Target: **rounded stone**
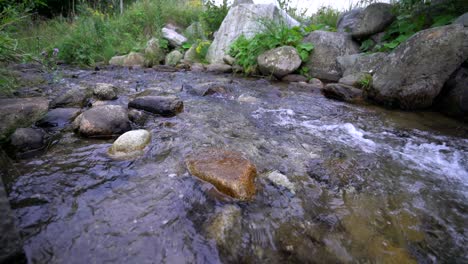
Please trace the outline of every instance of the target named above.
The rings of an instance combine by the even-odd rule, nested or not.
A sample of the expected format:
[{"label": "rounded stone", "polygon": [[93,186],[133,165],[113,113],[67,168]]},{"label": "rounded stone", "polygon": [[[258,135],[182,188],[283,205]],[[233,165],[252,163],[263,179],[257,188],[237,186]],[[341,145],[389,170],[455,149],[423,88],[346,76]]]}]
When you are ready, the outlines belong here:
[{"label": "rounded stone", "polygon": [[123,134],[119,137],[117,139],[110,148],[109,152],[112,156],[123,157],[134,156],[142,154],[143,150],[149,143],[151,138],[151,134],[146,130],[141,129],[139,130],[135,130],[127,132]]}]

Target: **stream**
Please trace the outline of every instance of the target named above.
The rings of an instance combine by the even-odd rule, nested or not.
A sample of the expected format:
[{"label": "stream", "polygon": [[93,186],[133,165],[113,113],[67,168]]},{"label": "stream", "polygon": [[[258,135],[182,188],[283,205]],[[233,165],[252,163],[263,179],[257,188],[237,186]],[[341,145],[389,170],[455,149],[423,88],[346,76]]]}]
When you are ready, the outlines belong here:
[{"label": "stream", "polygon": [[[46,152],[37,156],[12,162],[8,169],[7,189],[24,241],[24,248],[31,263],[377,263],[468,263],[468,126],[433,112],[407,112],[385,109],[370,105],[354,105],[327,99],[319,92],[300,85],[277,83],[261,79],[249,79],[239,76],[186,72],[167,72],[148,69],[104,69],[98,72],[68,68],[63,70],[63,78],[44,92],[51,98],[72,85],[91,85],[98,82],[111,83],[122,89],[119,99],[108,103],[125,105],[137,94],[150,89],[162,95],[175,95],[184,101],[184,112],[172,118],[151,116],[144,125],[133,124],[135,129],[144,128],[151,132],[152,139],[143,156],[130,160],[114,160],[106,153],[115,139],[93,139],[81,138],[69,130],[62,131],[50,130],[53,139]],[[191,176],[186,169],[184,158],[194,150],[211,146],[240,152],[257,166],[257,194],[252,202],[240,202],[221,195],[211,185]],[[196,85],[209,82],[220,82],[230,88],[227,93],[204,96],[191,95],[180,88],[185,84]],[[220,240],[212,237],[214,219],[227,212],[222,221],[226,226]],[[294,188],[287,188],[270,180],[268,176],[273,171],[286,176]],[[228,214],[233,207],[237,213]]]}]

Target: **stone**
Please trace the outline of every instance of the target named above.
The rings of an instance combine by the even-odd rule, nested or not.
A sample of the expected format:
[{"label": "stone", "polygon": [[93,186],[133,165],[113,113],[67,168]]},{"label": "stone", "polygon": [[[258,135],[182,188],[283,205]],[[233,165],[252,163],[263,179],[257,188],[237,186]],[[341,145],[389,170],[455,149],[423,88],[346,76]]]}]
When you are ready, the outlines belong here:
[{"label": "stone", "polygon": [[308,80],[305,76],[298,74],[289,74],[280,79],[282,80],[281,81],[288,83],[295,82],[307,82]]},{"label": "stone", "polygon": [[468,27],[468,12],[464,14],[459,17],[454,21],[453,20],[453,24],[460,24],[464,26],[464,27]]},{"label": "stone", "polygon": [[114,157],[125,158],[130,157],[134,157],[143,154],[144,148],[150,143],[151,135],[147,130],[141,129],[139,130],[128,131],[117,138],[117,139],[109,149],[109,154]]},{"label": "stone", "polygon": [[198,22],[193,22],[192,24],[187,27],[184,33],[185,36],[189,39],[195,39],[206,40],[206,38],[203,27],[202,23]]},{"label": "stone", "polygon": [[125,56],[122,66],[131,67],[143,67],[145,64],[145,58],[143,54],[136,52],[130,52],[129,54]]},{"label": "stone", "polygon": [[174,30],[166,27],[164,27],[162,28],[162,32],[163,38],[164,38],[169,41],[169,44],[174,47],[177,47],[182,46],[183,43],[187,42],[187,38]]},{"label": "stone", "polygon": [[383,31],[395,20],[395,16],[392,11],[392,5],[385,3],[374,3],[369,5],[361,12],[359,12],[357,24],[356,22],[350,33],[354,38],[361,39]]},{"label": "stone", "polygon": [[468,122],[468,68],[464,68],[462,67],[455,72],[445,84],[441,93],[437,99],[437,108],[443,113],[449,116],[456,117]]},{"label": "stone", "polygon": [[292,193],[295,194],[295,187],[293,183],[291,182],[290,181],[287,176],[277,171],[272,171],[267,174],[266,177],[268,179],[273,183],[278,186],[282,187],[288,190]]},{"label": "stone", "polygon": [[50,103],[50,108],[76,107],[80,107],[79,108],[83,107],[87,104],[88,100],[91,95],[89,90],[87,88],[81,87],[67,87],[68,89],[61,93],[53,99]]},{"label": "stone", "polygon": [[20,237],[19,233],[15,224],[15,216],[11,209],[9,201],[4,186],[1,175],[0,176],[0,210],[1,214],[0,221],[0,263],[27,263],[26,255],[23,249],[23,242]]},{"label": "stone", "polygon": [[29,127],[44,116],[48,110],[49,103],[47,99],[42,97],[35,97],[31,98],[12,98],[0,99],[0,142],[5,140],[19,127]]},{"label": "stone", "polygon": [[121,55],[123,56],[116,56],[112,57],[109,61],[109,65],[118,66],[123,66],[125,58],[126,58],[126,55]]},{"label": "stone", "polygon": [[129,109],[128,114],[128,116],[129,120],[138,125],[144,125],[146,122],[148,118],[148,115],[143,111],[142,111],[135,109]]},{"label": "stone", "polygon": [[377,70],[373,76],[373,85],[365,90],[365,95],[370,99],[381,104],[392,107],[398,107],[402,109],[423,109],[431,106],[434,100],[441,90],[444,84],[455,70],[466,60],[468,55],[464,50],[466,38],[463,26],[457,24],[423,30],[417,33],[399,46],[388,55]]},{"label": "stone", "polygon": [[217,247],[221,250],[224,255],[226,255],[234,261],[238,254],[239,254],[242,242],[242,211],[240,207],[236,205],[232,205],[228,204],[223,207],[220,211],[215,214],[209,225],[206,229],[207,237],[214,240],[216,243]]},{"label": "stone", "polygon": [[362,97],[363,91],[354,87],[342,84],[332,83],[334,84],[329,84],[325,86],[322,90],[322,92],[327,98],[348,102],[354,102],[361,101],[363,97],[363,95]]},{"label": "stone", "polygon": [[190,63],[199,62],[202,60],[199,57],[198,53],[196,51],[196,45],[194,44],[185,52],[183,60]]},{"label": "stone", "polygon": [[364,53],[350,55],[337,57],[337,62],[344,76],[346,76],[361,73],[371,73],[375,72],[380,64],[386,58],[387,54],[382,52],[377,53],[366,54]]},{"label": "stone", "polygon": [[313,85],[315,88],[319,89],[323,89],[324,87],[324,85],[322,81],[316,78],[313,78],[309,80],[309,84]]},{"label": "stone", "polygon": [[199,63],[195,63],[191,65],[190,70],[194,72],[201,72],[205,71],[205,66],[203,64]]},{"label": "stone", "polygon": [[97,83],[93,91],[93,94],[100,100],[114,100],[118,98],[117,93],[117,89],[112,84],[104,83]]},{"label": "stone", "polygon": [[285,76],[297,70],[300,66],[302,62],[298,52],[294,47],[288,46],[283,46],[265,52],[258,56],[257,61],[259,69],[264,75],[273,75],[280,79]]},{"label": "stone", "polygon": [[55,127],[62,128],[67,125],[71,123],[80,113],[82,109],[76,108],[57,108],[51,110],[41,119],[35,124],[40,127]]},{"label": "stone", "polygon": [[206,96],[216,94],[224,94],[229,93],[230,89],[225,83],[219,82],[210,82],[202,84],[191,86],[193,85],[185,84],[182,86],[182,90],[194,95],[201,96]]},{"label": "stone", "polygon": [[336,29],[337,27],[337,32],[346,33],[350,33],[356,26],[360,19],[359,17],[363,10],[362,8],[357,8],[341,14],[338,19]]},{"label": "stone", "polygon": [[184,103],[176,97],[172,96],[142,96],[144,97],[139,97],[129,102],[128,107],[146,111],[151,113],[160,115],[166,117],[170,117],[174,116],[183,111]]},{"label": "stone", "polygon": [[314,31],[304,38],[304,42],[311,43],[314,45],[314,50],[307,61],[306,66],[310,69],[309,74],[314,77],[317,78],[330,81],[338,81],[342,76],[341,70],[336,60],[337,57],[347,55],[356,54],[360,52],[358,44],[352,40],[351,36],[345,33],[321,31]]},{"label": "stone", "polygon": [[18,128],[11,136],[10,143],[16,151],[23,152],[34,150],[42,149],[44,146],[44,139],[45,135],[44,131],[39,129],[27,128]]},{"label": "stone", "polygon": [[220,192],[237,199],[242,200],[252,200],[255,194],[256,190],[255,186],[256,168],[251,162],[243,157],[241,153],[215,148],[208,148],[193,153],[188,156],[185,161],[188,169],[191,174],[214,185]]},{"label": "stone", "polygon": [[232,66],[234,65],[236,61],[234,57],[233,59],[233,57],[229,55],[225,55],[223,58],[223,62],[228,65]]},{"label": "stone", "polygon": [[94,107],[86,111],[77,117],[73,123],[74,129],[81,135],[85,137],[112,137],[116,135],[119,135],[131,129],[130,122],[128,118],[127,109],[121,106],[115,105],[106,105]]},{"label": "stone", "polygon": [[217,73],[231,73],[232,71],[232,66],[222,63],[213,63],[215,64],[210,64],[206,67],[206,71],[208,72]]},{"label": "stone", "polygon": [[211,63],[222,63],[224,55],[228,54],[231,44],[239,37],[243,35],[247,38],[252,37],[262,29],[260,19],[267,19],[275,21],[283,21],[290,26],[297,26],[301,25],[284,11],[280,10],[275,4],[263,5],[243,4],[231,7],[219,29],[214,35],[214,39],[208,51],[206,59]]},{"label": "stone", "polygon": [[145,66],[150,67],[151,67],[155,65],[159,65],[160,63],[164,58],[164,52],[161,48],[159,39],[153,37],[147,42],[144,53],[145,61]]},{"label": "stone", "polygon": [[180,51],[176,50],[174,50],[166,55],[165,61],[165,65],[171,66],[175,66],[182,60],[184,56]]},{"label": "stone", "polygon": [[354,86],[352,87],[360,88],[361,84],[360,81],[364,78],[366,77],[367,73],[364,73],[361,72],[352,74],[342,77],[339,81],[339,83],[342,84],[349,86]]}]

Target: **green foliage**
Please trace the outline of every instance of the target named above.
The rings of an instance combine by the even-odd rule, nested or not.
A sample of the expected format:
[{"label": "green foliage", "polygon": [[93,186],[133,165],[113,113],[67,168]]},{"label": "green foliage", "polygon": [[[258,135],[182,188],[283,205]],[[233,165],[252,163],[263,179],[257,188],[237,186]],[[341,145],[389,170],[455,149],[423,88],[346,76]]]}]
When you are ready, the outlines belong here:
[{"label": "green foliage", "polygon": [[371,74],[365,74],[359,79],[358,83],[360,88],[365,90],[370,88],[372,85],[372,83],[373,79]]},{"label": "green foliage", "polygon": [[201,60],[201,61],[205,62],[206,60],[206,56],[208,52],[208,50],[211,44],[211,41],[204,41],[198,40],[196,44],[196,46],[195,50],[198,56]]},{"label": "green foliage", "polygon": [[220,26],[227,14],[229,10],[228,3],[227,5],[227,0],[223,0],[222,5],[216,5],[213,0],[209,0],[204,3],[205,10],[200,14],[200,20],[203,25],[203,27],[206,31],[205,33],[208,37],[212,38],[214,33],[218,30]]},{"label": "green foliage", "polygon": [[251,74],[255,72],[257,67],[257,58],[261,53],[274,48],[282,46],[291,46],[297,49],[303,61],[306,61],[313,49],[314,48],[312,44],[302,42],[304,37],[307,33],[303,28],[295,27],[290,28],[285,24],[272,21],[268,21],[262,20],[261,23],[263,27],[263,31],[252,38],[248,39],[242,35],[231,45],[229,54],[235,58],[237,63],[242,66],[246,74]]},{"label": "green foliage", "polygon": [[319,30],[336,31],[336,27],[337,23],[340,13],[341,12],[329,6],[321,6],[318,11],[312,15],[310,20],[312,24],[321,27],[321,28],[314,30]]},{"label": "green foliage", "polygon": [[375,43],[372,39],[368,39],[366,40],[361,43],[360,50],[363,52],[367,52],[371,50],[375,45]]}]

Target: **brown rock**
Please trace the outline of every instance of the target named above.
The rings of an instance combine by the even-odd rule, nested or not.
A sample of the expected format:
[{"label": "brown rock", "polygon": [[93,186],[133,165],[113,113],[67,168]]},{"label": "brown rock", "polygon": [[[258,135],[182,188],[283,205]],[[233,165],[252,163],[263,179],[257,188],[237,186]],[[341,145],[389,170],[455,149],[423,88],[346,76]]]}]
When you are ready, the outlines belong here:
[{"label": "brown rock", "polygon": [[186,164],[188,169],[191,174],[214,185],[222,193],[241,200],[251,200],[255,194],[255,185],[256,169],[255,165],[243,157],[240,153],[214,148],[209,148],[207,149],[203,149],[195,153],[193,153],[186,158]]}]

